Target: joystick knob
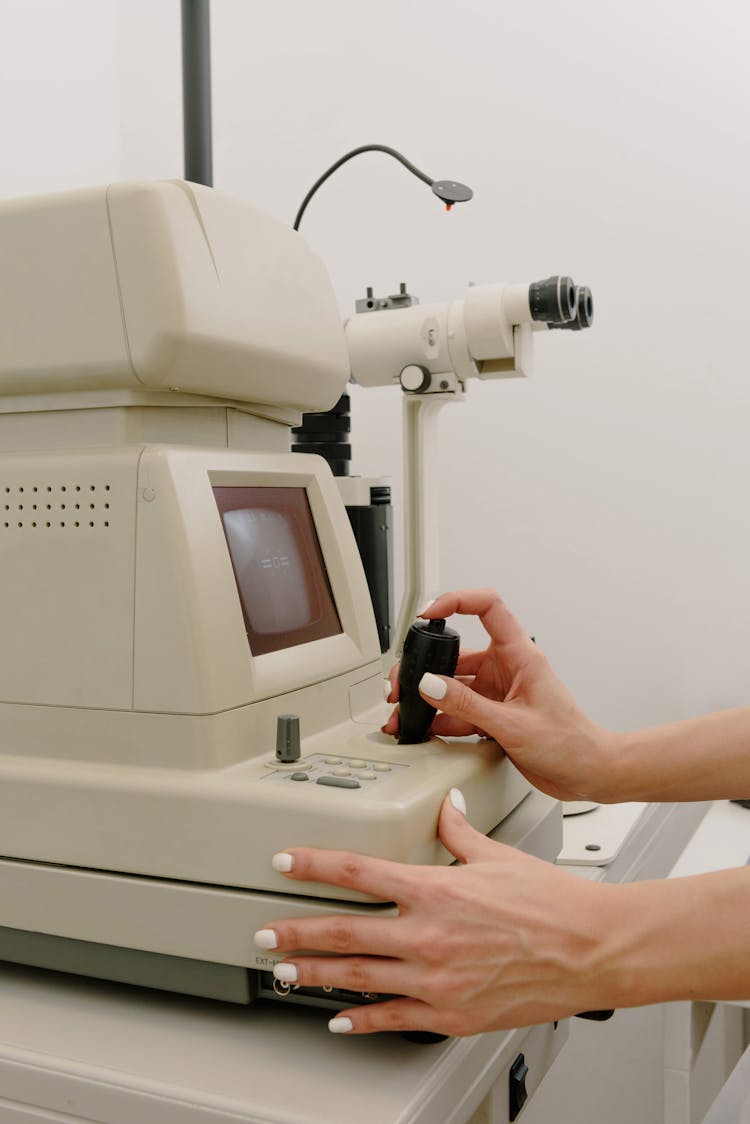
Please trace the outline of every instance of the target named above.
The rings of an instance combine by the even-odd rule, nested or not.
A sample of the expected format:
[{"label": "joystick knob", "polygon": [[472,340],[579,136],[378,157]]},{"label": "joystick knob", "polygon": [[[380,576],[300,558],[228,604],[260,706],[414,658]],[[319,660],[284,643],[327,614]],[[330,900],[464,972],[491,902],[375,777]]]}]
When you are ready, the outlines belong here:
[{"label": "joystick knob", "polygon": [[299,716],[288,714],[277,716],[276,759],[281,763],[290,764],[299,760],[301,753]]},{"label": "joystick knob", "polygon": [[459,654],[460,638],[458,633],[447,627],[444,619],[437,619],[424,622],[417,622],[410,627],[405,642],[399,670],[400,695],[399,708],[399,744],[416,744],[427,740],[429,728],[436,713],[436,708],[427,703],[419,693],[418,686],[425,671],[450,677],[454,674]]}]

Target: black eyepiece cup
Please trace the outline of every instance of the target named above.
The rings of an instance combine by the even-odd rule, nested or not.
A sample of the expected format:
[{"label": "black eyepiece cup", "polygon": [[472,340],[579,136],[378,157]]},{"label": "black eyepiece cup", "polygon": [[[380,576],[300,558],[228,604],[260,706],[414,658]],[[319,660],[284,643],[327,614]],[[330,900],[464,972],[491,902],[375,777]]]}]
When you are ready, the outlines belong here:
[{"label": "black eyepiece cup", "polygon": [[579,286],[577,290],[577,313],[573,320],[563,323],[549,323],[548,328],[553,329],[564,329],[576,331],[591,327],[593,320],[593,299],[591,291],[587,286]]},{"label": "black eyepiece cup", "polygon": [[554,275],[544,280],[531,283],[529,287],[529,303],[532,319],[555,325],[565,324],[575,319],[578,309],[578,290],[569,276]]}]

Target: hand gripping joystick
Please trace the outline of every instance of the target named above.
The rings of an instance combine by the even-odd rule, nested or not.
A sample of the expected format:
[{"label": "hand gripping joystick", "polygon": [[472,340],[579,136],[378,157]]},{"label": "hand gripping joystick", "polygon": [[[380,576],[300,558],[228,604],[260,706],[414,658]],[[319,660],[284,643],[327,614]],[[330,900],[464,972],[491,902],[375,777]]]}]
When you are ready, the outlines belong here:
[{"label": "hand gripping joystick", "polygon": [[444,619],[436,619],[425,622],[418,622],[411,625],[405,641],[399,669],[400,698],[399,705],[399,719],[400,725],[399,744],[417,744],[427,740],[429,729],[437,709],[428,704],[419,693],[418,687],[423,674],[427,672],[453,677],[457,663],[460,641],[458,633],[447,627]]}]

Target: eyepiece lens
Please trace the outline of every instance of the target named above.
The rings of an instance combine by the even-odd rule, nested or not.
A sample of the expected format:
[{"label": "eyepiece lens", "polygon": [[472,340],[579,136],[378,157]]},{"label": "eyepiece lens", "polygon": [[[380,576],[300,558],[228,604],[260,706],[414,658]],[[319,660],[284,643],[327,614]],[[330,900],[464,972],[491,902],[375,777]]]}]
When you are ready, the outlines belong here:
[{"label": "eyepiece lens", "polygon": [[569,315],[566,319],[572,319],[575,317],[577,309],[577,291],[571,279],[568,279],[567,294],[567,308],[569,311]]},{"label": "eyepiece lens", "polygon": [[576,288],[571,278],[567,276],[554,275],[544,280],[531,283],[529,287],[529,303],[532,319],[545,322],[551,325],[561,325],[575,318],[577,310],[577,297]]},{"label": "eyepiece lens", "polygon": [[[560,315],[554,319],[550,315],[550,306],[548,298],[546,305],[542,305],[542,298],[535,294],[539,309],[536,313],[532,300],[532,291],[535,285],[531,285],[529,292],[529,301],[533,319],[546,321],[549,329],[564,329],[576,331],[589,328],[593,321],[593,299],[590,288],[586,286],[573,286],[573,291],[570,312],[570,317],[561,320]],[[537,286],[547,286],[549,282],[559,279],[552,278],[545,282],[534,283]],[[566,294],[570,299],[570,288]],[[560,308],[561,313],[566,310]]]}]

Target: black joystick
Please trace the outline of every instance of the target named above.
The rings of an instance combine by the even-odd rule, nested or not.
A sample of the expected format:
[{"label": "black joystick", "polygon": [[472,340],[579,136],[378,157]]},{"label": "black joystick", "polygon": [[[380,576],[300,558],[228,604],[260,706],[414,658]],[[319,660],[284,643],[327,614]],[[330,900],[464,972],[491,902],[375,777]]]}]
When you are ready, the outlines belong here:
[{"label": "black joystick", "polygon": [[460,638],[458,633],[447,627],[444,619],[435,619],[430,621],[414,623],[410,628],[405,641],[399,672],[400,695],[399,706],[399,744],[417,744],[427,740],[428,732],[436,712],[436,708],[428,704],[419,693],[418,686],[425,672],[452,677],[458,661]]}]

